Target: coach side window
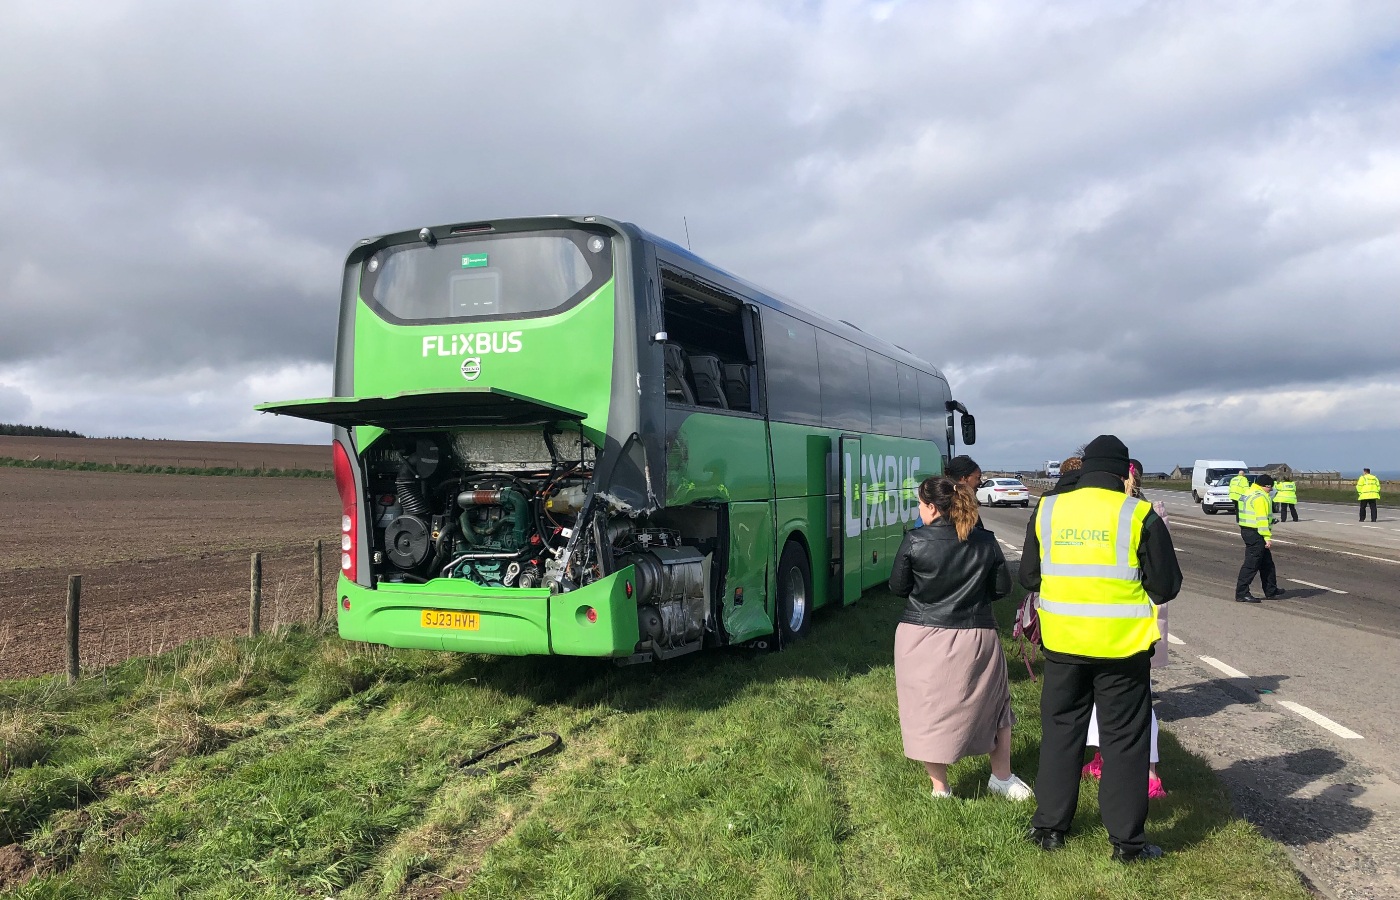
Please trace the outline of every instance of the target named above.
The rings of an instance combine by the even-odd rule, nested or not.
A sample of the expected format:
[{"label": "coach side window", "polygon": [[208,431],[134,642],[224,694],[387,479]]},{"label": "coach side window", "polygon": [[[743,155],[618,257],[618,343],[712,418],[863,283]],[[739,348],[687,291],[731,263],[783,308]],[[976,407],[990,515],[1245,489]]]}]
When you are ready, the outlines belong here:
[{"label": "coach side window", "polygon": [[668,336],[665,348],[665,369],[667,400],[673,404],[745,412],[756,412],[756,393],[749,313],[739,299],[725,294],[687,274],[666,269],[663,273],[663,322]]},{"label": "coach side window", "polygon": [[917,375],[920,399],[921,417],[921,430],[920,437],[925,440],[938,441],[946,435],[947,411],[945,405],[947,392],[943,382],[931,374],[920,371]]},{"label": "coach side window", "polygon": [[769,417],[775,420],[802,424],[821,425],[821,403],[816,350],[816,329],[811,325],[765,307],[761,312],[765,376]]},{"label": "coach side window", "polygon": [[817,331],[817,349],[820,372],[821,406],[822,411],[821,424],[825,427],[868,433],[871,429],[871,412],[869,378],[865,349],[845,339],[824,331]]},{"label": "coach side window", "polygon": [[898,367],[898,381],[902,436],[909,438],[919,438],[921,434],[921,414],[916,370],[907,365],[900,363]]},{"label": "coach side window", "polygon": [[872,432],[896,436],[902,436],[901,409],[896,364],[891,360],[867,349],[866,355],[868,368],[872,419]]}]

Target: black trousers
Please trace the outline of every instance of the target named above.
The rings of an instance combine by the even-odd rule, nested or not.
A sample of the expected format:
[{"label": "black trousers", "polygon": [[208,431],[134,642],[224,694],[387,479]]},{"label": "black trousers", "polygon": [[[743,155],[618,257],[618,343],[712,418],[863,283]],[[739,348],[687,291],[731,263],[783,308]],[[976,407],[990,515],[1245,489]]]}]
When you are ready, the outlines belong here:
[{"label": "black trousers", "polygon": [[1035,785],[1037,807],[1031,826],[1067,832],[1076,811],[1089,719],[1092,708],[1097,705],[1103,767],[1099,793],[1100,815],[1113,845],[1128,853],[1139,851],[1146,843],[1144,827],[1148,811],[1147,789],[1150,757],[1150,650],[1124,659],[1071,663],[1045,660],[1041,705],[1042,735],[1039,770]]},{"label": "black trousers", "polygon": [[1271,552],[1256,529],[1241,527],[1240,529],[1245,545],[1245,557],[1238,576],[1235,597],[1241,597],[1248,593],[1256,574],[1261,577],[1264,595],[1272,594],[1277,590],[1276,571]]},{"label": "black trousers", "polygon": [[1280,522],[1287,521],[1288,517],[1291,511],[1293,521],[1298,521],[1296,509],[1296,504],[1288,503],[1280,503],[1276,505],[1276,511],[1280,516]]},{"label": "black trousers", "polygon": [[1377,501],[1374,499],[1359,500],[1360,507],[1359,511],[1360,515],[1359,521],[1364,521],[1366,517],[1366,513],[1369,505],[1370,519],[1374,523],[1377,519]]}]

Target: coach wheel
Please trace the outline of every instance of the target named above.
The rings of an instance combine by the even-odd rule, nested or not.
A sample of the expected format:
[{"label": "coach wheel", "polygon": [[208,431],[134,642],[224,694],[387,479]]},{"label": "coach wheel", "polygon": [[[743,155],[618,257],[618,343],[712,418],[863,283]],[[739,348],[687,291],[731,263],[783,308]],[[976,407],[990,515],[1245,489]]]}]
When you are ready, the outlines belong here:
[{"label": "coach wheel", "polygon": [[780,558],[777,574],[777,626],[782,646],[803,637],[810,631],[812,611],[812,582],[809,562],[803,549],[796,541],[788,541]]}]

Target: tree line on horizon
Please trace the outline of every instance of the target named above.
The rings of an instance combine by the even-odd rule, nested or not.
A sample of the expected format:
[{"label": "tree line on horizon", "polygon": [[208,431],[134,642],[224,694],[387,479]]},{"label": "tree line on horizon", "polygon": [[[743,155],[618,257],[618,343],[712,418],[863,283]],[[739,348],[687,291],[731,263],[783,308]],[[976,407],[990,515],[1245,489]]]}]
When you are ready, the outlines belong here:
[{"label": "tree line on horizon", "polygon": [[86,435],[74,431],[63,429],[57,429],[40,426],[0,423],[0,435],[11,436],[44,436],[74,438],[86,438]]}]

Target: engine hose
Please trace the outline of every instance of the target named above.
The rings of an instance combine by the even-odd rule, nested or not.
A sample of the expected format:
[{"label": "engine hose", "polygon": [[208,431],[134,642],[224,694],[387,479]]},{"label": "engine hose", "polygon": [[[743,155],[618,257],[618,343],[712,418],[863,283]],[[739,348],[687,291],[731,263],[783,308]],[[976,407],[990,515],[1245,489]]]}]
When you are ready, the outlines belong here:
[{"label": "engine hose", "polygon": [[439,572],[451,554],[453,547],[452,537],[458,525],[454,520],[450,520],[440,533],[436,541],[434,557],[429,570],[431,572]]},{"label": "engine hose", "polygon": [[429,510],[426,502],[423,497],[418,478],[411,465],[406,463],[401,467],[395,482],[395,495],[403,514],[420,516],[428,514]]}]

